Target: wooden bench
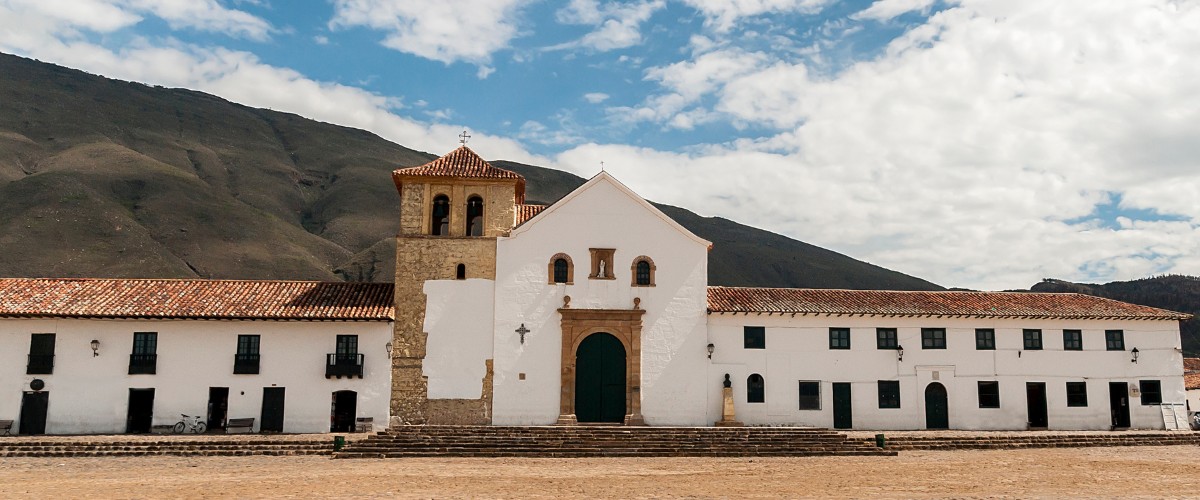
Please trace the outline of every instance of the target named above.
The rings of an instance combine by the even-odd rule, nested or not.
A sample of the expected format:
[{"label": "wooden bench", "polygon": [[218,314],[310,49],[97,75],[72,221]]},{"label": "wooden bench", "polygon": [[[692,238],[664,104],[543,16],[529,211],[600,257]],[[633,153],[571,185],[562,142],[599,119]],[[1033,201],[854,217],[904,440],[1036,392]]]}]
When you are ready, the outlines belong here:
[{"label": "wooden bench", "polygon": [[361,433],[368,432],[373,432],[373,417],[361,417],[356,419],[355,432]]},{"label": "wooden bench", "polygon": [[225,429],[227,434],[236,433],[252,433],[255,419],[253,418],[234,418],[229,419]]},{"label": "wooden bench", "polygon": [[4,431],[2,435],[12,436],[11,430],[14,420],[0,420],[0,431]]}]

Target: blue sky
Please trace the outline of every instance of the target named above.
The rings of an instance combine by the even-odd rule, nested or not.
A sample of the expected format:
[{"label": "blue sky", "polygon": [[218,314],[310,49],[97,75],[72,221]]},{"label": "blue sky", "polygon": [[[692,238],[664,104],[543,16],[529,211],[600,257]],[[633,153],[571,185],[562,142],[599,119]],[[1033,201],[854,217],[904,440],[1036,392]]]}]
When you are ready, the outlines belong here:
[{"label": "blue sky", "polygon": [[0,0],[0,50],[120,79],[200,90],[243,104],[293,112],[310,118],[368,130],[413,149],[442,154],[456,146],[459,131],[470,129],[472,147],[486,158],[516,160],[591,176],[603,161],[607,169],[646,198],[760,227],[948,286],[994,289],[1024,288],[1046,277],[1085,281],[1125,280],[1165,273],[1200,273],[1200,0],[540,0],[51,0]]}]

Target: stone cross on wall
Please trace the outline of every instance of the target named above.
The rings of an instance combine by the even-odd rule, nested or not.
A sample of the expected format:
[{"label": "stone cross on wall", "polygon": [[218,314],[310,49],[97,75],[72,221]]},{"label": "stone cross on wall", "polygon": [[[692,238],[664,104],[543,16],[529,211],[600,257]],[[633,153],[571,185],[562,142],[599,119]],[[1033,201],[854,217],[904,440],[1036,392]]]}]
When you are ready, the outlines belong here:
[{"label": "stone cross on wall", "polygon": [[525,335],[530,332],[522,322],[519,328],[514,331],[520,335],[520,343],[523,344],[525,343]]}]

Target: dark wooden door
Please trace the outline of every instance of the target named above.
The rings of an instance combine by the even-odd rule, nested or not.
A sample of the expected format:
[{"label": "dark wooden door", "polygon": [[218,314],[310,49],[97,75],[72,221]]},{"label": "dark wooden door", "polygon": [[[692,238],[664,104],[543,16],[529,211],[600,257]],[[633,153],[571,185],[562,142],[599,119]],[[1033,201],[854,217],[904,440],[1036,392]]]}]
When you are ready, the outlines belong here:
[{"label": "dark wooden door", "polygon": [[212,430],[225,428],[227,419],[228,398],[229,390],[227,387],[210,387],[209,394],[207,416],[207,429]]},{"label": "dark wooden door", "polygon": [[265,387],[263,393],[263,399],[260,424],[260,432],[283,432],[284,426],[284,414],[285,388],[281,387]]},{"label": "dark wooden door", "polygon": [[331,432],[353,432],[355,428],[357,397],[356,391],[337,391],[332,394],[331,421]]},{"label": "dark wooden door", "polygon": [[1128,391],[1128,387],[1126,382],[1109,382],[1111,425],[1114,428],[1126,428],[1130,427],[1130,413]]},{"label": "dark wooden door", "polygon": [[832,383],[834,429],[851,429],[853,424],[852,417],[852,410],[851,383]]},{"label": "dark wooden door", "polygon": [[129,399],[127,417],[127,433],[150,433],[153,416],[154,389],[129,389]]},{"label": "dark wooden door", "polygon": [[608,333],[597,333],[589,336],[580,343],[576,359],[575,407],[577,422],[623,422],[626,414],[626,355],[624,347],[618,339]]},{"label": "dark wooden door", "polygon": [[949,429],[948,408],[948,397],[947,392],[944,386],[936,381],[928,385],[925,390],[926,429]]},{"label": "dark wooden door", "polygon": [[1048,421],[1046,391],[1045,383],[1039,382],[1027,382],[1027,402],[1030,428],[1048,428]]},{"label": "dark wooden door", "polygon": [[22,399],[22,404],[20,414],[20,423],[18,431],[19,435],[37,435],[45,433],[48,404],[48,392],[24,392]]}]

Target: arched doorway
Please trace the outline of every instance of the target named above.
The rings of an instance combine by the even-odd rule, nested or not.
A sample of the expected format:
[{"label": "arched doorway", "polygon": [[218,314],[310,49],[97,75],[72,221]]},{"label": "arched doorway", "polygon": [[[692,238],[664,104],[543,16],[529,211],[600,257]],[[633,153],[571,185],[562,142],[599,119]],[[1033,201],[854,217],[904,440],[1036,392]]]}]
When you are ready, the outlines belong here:
[{"label": "arched doorway", "polygon": [[949,429],[947,392],[944,386],[936,381],[926,386],[925,395],[926,425],[927,429]]},{"label": "arched doorway", "polygon": [[576,351],[575,413],[578,422],[608,422],[619,423],[623,422],[626,414],[626,351],[620,340],[608,333],[595,333],[584,339]]}]

